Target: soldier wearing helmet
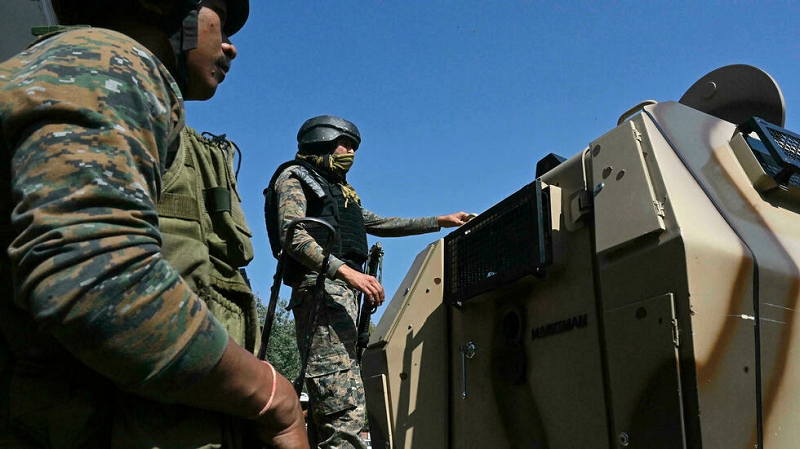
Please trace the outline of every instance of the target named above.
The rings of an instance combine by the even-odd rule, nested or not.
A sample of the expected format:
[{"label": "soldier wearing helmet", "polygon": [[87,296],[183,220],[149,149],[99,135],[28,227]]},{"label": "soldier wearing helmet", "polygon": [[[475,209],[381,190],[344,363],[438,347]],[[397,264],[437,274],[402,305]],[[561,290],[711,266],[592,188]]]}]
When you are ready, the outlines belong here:
[{"label": "soldier wearing helmet", "polygon": [[313,308],[314,284],[323,263],[323,246],[327,237],[324,230],[308,227],[298,230],[292,242],[285,242],[288,225],[292,220],[303,217],[315,217],[328,221],[340,236],[333,245],[325,281],[325,303],[319,309],[312,335],[305,381],[310,400],[311,422],[319,448],[367,448],[359,434],[365,422],[364,390],[355,354],[357,337],[356,322],[358,313],[357,292],[361,291],[375,307],[385,302],[385,294],[381,284],[373,277],[362,272],[367,256],[367,234],[386,237],[410,235],[439,231],[443,227],[455,227],[464,223],[469,214],[462,212],[442,216],[410,219],[381,217],[364,208],[356,191],[347,181],[347,174],[353,163],[356,151],[361,144],[361,134],[353,123],[338,117],[327,115],[310,118],[301,126],[297,135],[298,149],[295,159],[280,166],[265,191],[267,205],[265,212],[273,252],[284,247],[289,255],[284,282],[292,287],[290,304],[298,331],[297,340],[302,353],[305,345],[305,330]]},{"label": "soldier wearing helmet", "polygon": [[247,0],[120,0],[92,1],[61,0],[53,3],[62,23],[92,25],[56,31],[44,36],[22,53],[0,64],[0,186],[0,236],[4,250],[0,254],[0,278],[4,292],[0,299],[0,446],[28,448],[127,447],[244,447],[247,436],[241,433],[243,419],[261,440],[279,448],[307,447],[301,409],[290,383],[231,339],[221,323],[162,254],[156,202],[163,197],[164,170],[175,157],[184,117],[183,99],[210,99],[237,52],[227,38],[241,27],[249,14]]}]

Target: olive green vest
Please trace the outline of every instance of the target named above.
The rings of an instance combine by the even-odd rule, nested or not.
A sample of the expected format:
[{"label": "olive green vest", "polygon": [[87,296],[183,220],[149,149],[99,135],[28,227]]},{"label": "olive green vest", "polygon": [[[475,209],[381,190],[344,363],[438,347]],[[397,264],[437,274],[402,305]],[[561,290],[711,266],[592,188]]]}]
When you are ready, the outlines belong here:
[{"label": "olive green vest", "polygon": [[239,268],[246,266],[253,258],[251,235],[242,210],[233,172],[233,145],[223,137],[208,139],[187,126],[182,132],[179,150],[162,179],[162,194],[158,201],[159,227],[163,238],[162,253],[167,261],[178,270],[191,287],[207,304],[210,310],[225,326],[232,339],[252,352],[258,338],[258,324],[255,299]]},{"label": "olive green vest", "polygon": [[[232,339],[252,352],[258,335],[255,299],[239,270],[253,258],[251,235],[244,218],[233,172],[233,147],[226,139],[206,139],[188,127],[181,132],[179,149],[162,178],[162,193],[157,204],[160,230],[163,238],[162,254],[206,303],[209,309],[226,328]],[[114,395],[113,413],[114,419],[109,447],[128,449],[147,448],[212,449],[242,449],[259,446],[251,443],[250,422],[222,414],[175,404],[162,404],[121,392]]]},{"label": "olive green vest", "polygon": [[[163,238],[162,254],[207,304],[209,309],[226,328],[232,339],[252,352],[258,335],[255,299],[239,270],[253,258],[251,235],[244,218],[233,172],[233,146],[225,139],[207,139],[188,127],[181,132],[179,149],[162,178],[162,193],[157,204],[160,230]],[[152,448],[207,449],[242,449],[261,446],[252,442],[251,422],[231,416],[176,404],[162,404],[118,391],[114,396],[112,433],[108,447],[127,449]]]}]

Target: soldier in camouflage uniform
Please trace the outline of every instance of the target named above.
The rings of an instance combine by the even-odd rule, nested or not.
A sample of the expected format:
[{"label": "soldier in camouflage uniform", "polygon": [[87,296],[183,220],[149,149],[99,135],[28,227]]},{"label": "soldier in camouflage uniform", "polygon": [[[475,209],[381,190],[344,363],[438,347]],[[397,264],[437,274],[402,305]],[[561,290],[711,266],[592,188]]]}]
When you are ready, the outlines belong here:
[{"label": "soldier in camouflage uniform", "polygon": [[[367,255],[367,233],[384,237],[404,236],[438,231],[442,228],[462,225],[469,215],[463,212],[443,216],[412,219],[380,217],[362,207],[360,199],[346,177],[362,139],[354,123],[334,116],[319,116],[305,121],[298,133],[298,152],[295,159],[284,164],[276,171],[265,194],[276,198],[267,198],[267,204],[277,204],[274,212],[267,207],[267,224],[276,223],[281,243],[285,242],[287,228],[292,220],[302,217],[316,217],[328,221],[340,235],[334,244],[324,285],[325,293],[324,306],[319,308],[309,352],[306,385],[310,398],[312,419],[320,448],[367,448],[359,434],[365,423],[365,404],[363,387],[356,355],[358,303],[357,292],[361,290],[373,305],[381,305],[386,297],[382,287],[375,278],[362,272]],[[293,287],[289,308],[293,311],[300,350],[304,351],[306,332],[313,308],[314,284],[323,263],[323,246],[327,238],[326,231],[308,226],[297,231],[293,240],[285,247],[289,255],[284,282]]]},{"label": "soldier in camouflage uniform", "polygon": [[307,447],[301,410],[290,383],[231,339],[225,329],[162,255],[156,204],[163,191],[165,169],[175,156],[184,119],[183,99],[208,99],[222,80],[231,58],[221,43],[242,26],[247,16],[247,0],[163,1],[123,0],[91,2],[60,1],[53,4],[62,22],[101,25],[105,27],[72,29],[45,36],[25,51],[0,65],[0,233],[4,250],[0,254],[0,278],[4,292],[0,298],[0,447],[30,448],[169,447],[231,447],[237,438],[225,432],[247,418],[261,440],[280,448]]}]

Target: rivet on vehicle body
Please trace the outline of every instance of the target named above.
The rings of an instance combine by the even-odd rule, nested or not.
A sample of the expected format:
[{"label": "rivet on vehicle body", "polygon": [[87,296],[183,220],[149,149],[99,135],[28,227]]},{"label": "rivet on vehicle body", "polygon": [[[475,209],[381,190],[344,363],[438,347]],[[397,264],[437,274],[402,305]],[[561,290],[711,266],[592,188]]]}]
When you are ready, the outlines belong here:
[{"label": "rivet on vehicle body", "polygon": [[592,153],[594,157],[598,156],[601,150],[601,146],[599,145],[597,145],[593,148]]},{"label": "rivet on vehicle body", "polygon": [[619,442],[623,447],[627,447],[630,443],[630,439],[629,435],[625,432],[621,432],[619,436]]},{"label": "rivet on vehicle body", "polygon": [[608,166],[604,168],[602,174],[603,178],[608,178],[613,171],[613,167],[609,166]]}]

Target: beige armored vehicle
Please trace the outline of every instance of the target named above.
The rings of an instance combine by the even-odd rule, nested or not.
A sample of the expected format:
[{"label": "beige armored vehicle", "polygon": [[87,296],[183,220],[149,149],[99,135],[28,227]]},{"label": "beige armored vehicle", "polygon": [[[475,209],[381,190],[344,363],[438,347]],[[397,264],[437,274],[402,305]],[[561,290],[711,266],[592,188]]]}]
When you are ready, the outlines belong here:
[{"label": "beige armored vehicle", "polygon": [[[535,180],[451,234],[421,251],[376,328],[362,362],[373,448],[794,448],[800,446],[800,383],[793,378],[800,370],[800,323],[794,313],[800,296],[800,136],[783,128],[785,115],[783,94],[769,75],[754,67],[735,65],[713,71],[694,84],[679,102],[645,102],[624,113],[616,127],[567,160],[552,154],[539,161]],[[34,25],[56,25],[48,0],[3,0],[0,4],[0,61],[10,57],[32,39],[29,29]]]},{"label": "beige armored vehicle", "polygon": [[770,76],[755,67],[736,65],[715,70],[694,84],[679,102],[645,102],[624,114],[616,127],[567,160],[551,154],[539,162],[535,180],[419,254],[372,335],[363,363],[373,448],[796,448],[800,441],[800,319],[795,313],[800,295],[800,136],[784,129],[784,96]]}]

